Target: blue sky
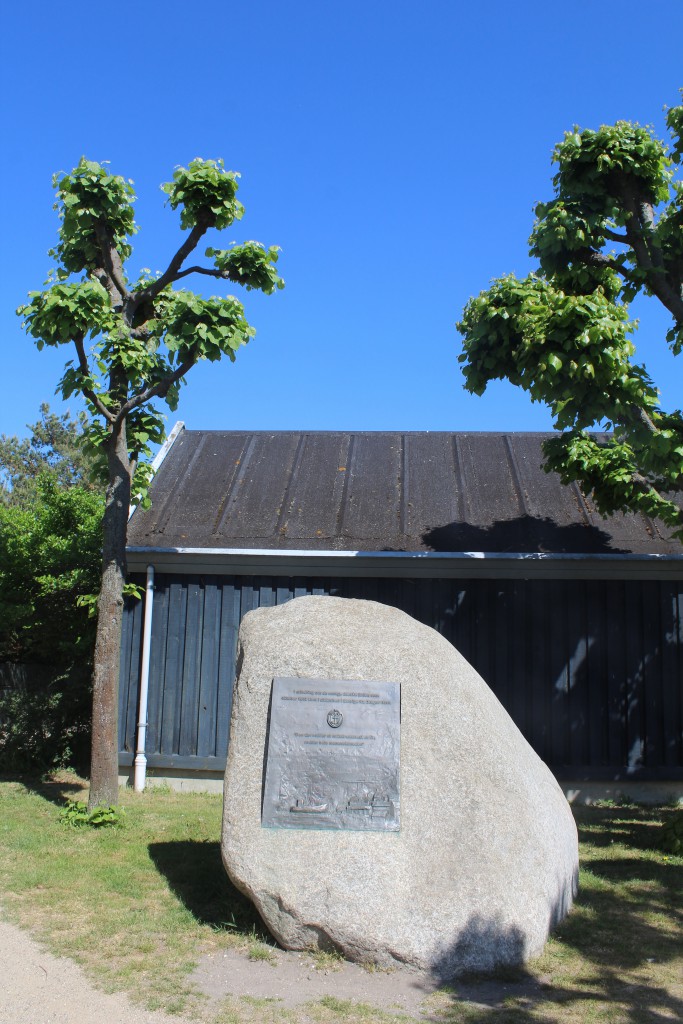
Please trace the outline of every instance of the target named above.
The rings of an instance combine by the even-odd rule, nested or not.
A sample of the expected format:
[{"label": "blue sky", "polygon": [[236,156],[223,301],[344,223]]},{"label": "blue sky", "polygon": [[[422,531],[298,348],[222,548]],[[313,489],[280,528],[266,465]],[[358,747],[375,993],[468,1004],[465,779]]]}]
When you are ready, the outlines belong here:
[{"label": "blue sky", "polygon": [[[535,430],[550,427],[548,412],[508,385],[495,385],[483,399],[465,394],[457,361],[460,344],[454,325],[466,301],[497,275],[530,270],[527,246],[536,201],[551,197],[551,147],[573,123],[586,128],[624,118],[652,124],[664,136],[663,106],[676,104],[683,79],[683,4],[651,0],[644,32],[641,1],[484,3],[377,1],[224,3],[148,3],[41,5],[28,1],[4,14],[2,47],[4,244],[0,271],[3,367],[0,433],[24,433],[44,400],[61,409],[54,392],[67,352],[40,352],[22,332],[14,308],[46,278],[56,231],[51,174],[72,168],[83,153],[136,182],[138,233],[130,269],[163,269],[181,239],[177,214],[166,207],[158,185],[195,156],[220,157],[242,176],[243,221],[206,244],[252,239],[282,246],[280,267],[288,288],[272,296],[242,295],[257,336],[232,365],[201,365],[190,372],[177,414],[191,428],[278,429]],[[681,405],[683,361],[668,358],[663,339],[669,317],[650,300],[639,307],[638,353],[662,389],[664,406]],[[212,294],[218,283],[198,280],[199,290]]]}]

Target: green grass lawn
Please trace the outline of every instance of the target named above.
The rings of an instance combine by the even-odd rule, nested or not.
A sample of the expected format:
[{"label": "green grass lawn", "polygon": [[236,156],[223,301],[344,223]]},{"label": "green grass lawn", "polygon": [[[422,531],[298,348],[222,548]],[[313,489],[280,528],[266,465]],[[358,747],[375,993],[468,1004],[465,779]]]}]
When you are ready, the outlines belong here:
[{"label": "green grass lawn", "polygon": [[[59,823],[59,811],[67,797],[82,798],[82,781],[64,774],[47,783],[25,779],[0,781],[0,901],[5,917],[26,928],[53,950],[77,960],[102,988],[125,990],[149,1007],[184,1014],[216,1024],[239,1024],[258,1021],[377,1022],[399,1019],[334,996],[334,972],[330,971],[330,996],[293,1012],[247,999],[210,1003],[192,988],[188,977],[199,955],[239,947],[247,957],[268,958],[262,944],[269,940],[249,902],[231,886],[223,869],[219,849],[221,801],[217,796],[154,791],[139,795],[122,791],[125,825],[111,829],[72,829]],[[520,971],[506,972],[497,979],[472,979],[429,997],[425,1008],[433,1020],[467,1024],[656,1024],[683,1019],[683,858],[660,853],[651,846],[658,825],[672,812],[671,808],[611,807],[575,808],[582,843],[581,893],[573,912],[550,941],[543,956]],[[508,995],[491,1006],[479,995],[504,982]]]}]

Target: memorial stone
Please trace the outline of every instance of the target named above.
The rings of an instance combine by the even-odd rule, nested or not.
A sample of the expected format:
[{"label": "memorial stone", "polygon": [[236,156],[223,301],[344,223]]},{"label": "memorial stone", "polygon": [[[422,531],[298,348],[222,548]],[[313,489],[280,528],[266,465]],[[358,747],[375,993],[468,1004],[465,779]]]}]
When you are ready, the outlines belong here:
[{"label": "memorial stone", "polygon": [[[550,929],[566,915],[575,892],[578,867],[576,827],[562,791],[479,675],[445,639],[400,611],[377,603],[326,597],[307,597],[249,613],[242,622],[225,783],[222,856],[233,883],[252,899],[274,937],[288,949],[331,948],[356,961],[389,967],[401,964],[428,970],[441,980],[463,971],[519,963],[541,952]],[[351,693],[378,694],[391,685],[397,701],[400,686],[400,748],[393,705],[356,705],[371,712],[387,711],[387,721],[348,722],[346,748],[322,741],[344,727]],[[385,726],[392,741],[379,743],[392,777],[378,778],[370,766]],[[282,707],[310,709],[300,719]],[[390,827],[375,828],[384,810]],[[282,696],[309,697],[310,701],[282,701]],[[368,753],[367,765],[353,749]]]}]

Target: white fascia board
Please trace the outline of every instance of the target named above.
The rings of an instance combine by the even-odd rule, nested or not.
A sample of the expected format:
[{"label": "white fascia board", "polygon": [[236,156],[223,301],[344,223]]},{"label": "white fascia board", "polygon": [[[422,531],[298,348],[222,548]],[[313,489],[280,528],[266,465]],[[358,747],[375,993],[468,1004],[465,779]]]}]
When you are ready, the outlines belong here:
[{"label": "white fascia board", "polygon": [[336,551],[209,548],[197,548],[130,546],[127,552],[128,571],[143,572],[151,563],[159,573],[292,576],[296,575],[319,576],[430,578],[459,578],[576,579],[683,579],[683,555],[641,554],[575,554],[557,553]]},{"label": "white fascia board", "polygon": [[165,459],[181,431],[185,429],[185,425],[184,421],[177,421],[160,448],[151,464],[152,472],[156,473]]}]

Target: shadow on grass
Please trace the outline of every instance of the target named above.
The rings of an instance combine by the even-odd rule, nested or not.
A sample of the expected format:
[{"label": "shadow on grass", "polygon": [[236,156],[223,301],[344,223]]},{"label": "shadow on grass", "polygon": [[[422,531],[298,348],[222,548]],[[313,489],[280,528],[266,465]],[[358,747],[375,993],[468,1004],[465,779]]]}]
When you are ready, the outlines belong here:
[{"label": "shadow on grass", "polygon": [[[554,1024],[559,1020],[591,1018],[604,1013],[629,1024],[659,1024],[664,1020],[683,1020],[683,997],[670,985],[683,951],[683,867],[680,860],[637,856],[641,851],[653,849],[653,811],[635,807],[574,808],[584,848],[584,884],[573,911],[555,931],[557,957],[546,958],[543,968],[552,970],[553,976],[534,972],[533,963],[527,967],[499,969],[488,975],[460,975],[449,983],[451,1002],[440,1019],[449,1024]],[[514,949],[514,929],[488,935],[480,929],[472,938],[492,938],[500,948]],[[650,980],[659,965],[669,973],[664,985]],[[657,816],[665,819],[669,809],[661,809]],[[605,850],[615,848],[615,856],[610,859]]]},{"label": "shadow on grass", "polygon": [[659,1024],[663,1022],[683,1019],[683,1000],[658,986],[645,984],[626,984],[618,969],[606,969],[574,979],[572,987],[541,983],[532,973],[521,970],[517,978],[506,980],[483,978],[464,979],[451,985],[453,1004],[441,1011],[437,1019],[444,1024],[555,1024],[559,1021],[590,1019],[618,1020],[624,1024]]},{"label": "shadow on grass", "polygon": [[[653,837],[658,825],[653,818],[653,809],[635,805],[613,806],[615,807],[595,806],[574,807],[573,811],[579,834],[580,841],[598,847],[607,847],[616,844],[622,844],[634,850],[651,850],[653,846]],[[663,821],[677,813],[677,807],[657,807],[657,816]]]},{"label": "shadow on grass", "polygon": [[263,941],[272,942],[272,938],[250,900],[232,885],[222,863],[219,842],[210,841],[183,840],[183,841],[150,843],[148,847],[150,856],[156,868],[166,879],[172,892],[199,922],[215,929],[228,931],[235,934],[255,935]]},{"label": "shadow on grass", "polygon": [[34,774],[12,773],[2,772],[0,776],[0,782],[10,782],[20,784],[27,790],[36,794],[59,807],[63,807],[67,800],[74,799],[84,791],[84,782],[38,776]]},{"label": "shadow on grass", "polygon": [[[448,978],[448,965],[457,962],[466,965],[473,949],[483,941],[491,945],[503,959],[521,958],[522,935],[484,919],[473,919],[457,946],[445,953],[443,965],[434,967],[434,981],[442,988],[437,1019],[444,1024],[554,1024],[605,1015],[628,1024],[660,1024],[665,1020],[683,1020],[683,999],[670,982],[681,954],[683,867],[680,861],[638,855],[652,846],[652,812],[639,808],[575,808],[584,844],[584,885],[572,913],[559,925],[550,954],[540,966],[502,967],[489,974],[468,973]],[[250,901],[231,884],[222,865],[219,842],[184,841],[151,843],[147,849],[156,868],[167,880],[172,891],[200,924],[237,934],[272,940]],[[666,978],[656,980],[664,965]],[[616,846],[613,858],[606,851]]]}]

